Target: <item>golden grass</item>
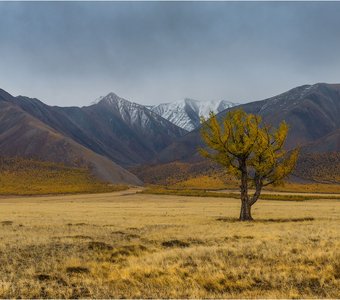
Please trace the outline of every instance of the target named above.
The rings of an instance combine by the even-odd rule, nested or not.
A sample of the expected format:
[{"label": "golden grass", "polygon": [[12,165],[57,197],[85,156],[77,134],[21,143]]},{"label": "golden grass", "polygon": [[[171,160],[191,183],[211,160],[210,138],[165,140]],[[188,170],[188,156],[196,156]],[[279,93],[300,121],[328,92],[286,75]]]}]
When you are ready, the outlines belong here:
[{"label": "golden grass", "polygon": [[105,183],[100,181],[90,174],[88,170],[84,168],[73,168],[55,163],[21,159],[22,158],[7,158],[1,160],[0,169],[0,195],[33,195],[56,194],[81,193],[89,193],[112,192],[127,189],[127,187],[122,185],[114,185]]},{"label": "golden grass", "polygon": [[282,186],[268,186],[265,190],[272,191],[292,192],[303,193],[301,192],[308,193],[332,193],[339,194],[340,192],[340,184],[334,184],[312,183],[300,184],[298,183],[297,183],[290,182],[286,183]]},{"label": "golden grass", "polygon": [[[169,187],[155,186],[150,186],[147,188],[142,190],[140,193],[144,194],[167,195],[187,196],[202,197],[212,197],[240,199],[240,193],[236,191],[232,192],[228,190],[224,191],[223,190],[215,191],[214,190],[210,191],[198,189],[177,189]],[[318,194],[313,194],[299,193],[301,194],[293,193],[288,193],[276,192],[277,194],[265,192],[260,195],[260,200],[268,200],[291,201],[304,201],[320,199],[327,199],[340,200],[340,195],[332,194],[323,194],[317,193]],[[253,191],[249,190],[250,195]]]},{"label": "golden grass", "polygon": [[[211,190],[230,189],[234,189],[239,187],[239,182],[230,178],[225,175],[226,179],[225,180],[221,174],[214,175],[200,175],[183,180],[169,186],[173,188],[196,189],[207,189]],[[287,182],[280,186],[269,186],[264,189],[270,191],[295,192],[300,193],[304,192],[309,193],[340,193],[340,184],[311,183],[304,183],[306,184],[299,183]]]},{"label": "golden grass", "polygon": [[0,298],[121,298],[269,298],[335,298],[339,297],[340,271],[340,216],[340,202],[333,200],[314,200],[306,202],[260,201],[255,205],[253,213],[256,222],[235,222],[239,212],[239,200],[234,199],[135,194],[131,191],[101,194],[0,199]]},{"label": "golden grass", "polygon": [[228,187],[237,187],[237,182],[225,181],[222,176],[204,175],[200,175],[198,176],[192,177],[179,182],[173,185],[174,187],[181,188],[185,188],[210,189],[224,189]]}]

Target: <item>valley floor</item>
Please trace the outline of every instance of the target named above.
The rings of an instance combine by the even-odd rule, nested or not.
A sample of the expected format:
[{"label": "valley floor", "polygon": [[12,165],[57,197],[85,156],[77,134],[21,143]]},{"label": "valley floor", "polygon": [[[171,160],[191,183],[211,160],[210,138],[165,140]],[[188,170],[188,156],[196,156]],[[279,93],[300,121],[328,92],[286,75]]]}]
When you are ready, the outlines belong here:
[{"label": "valley floor", "polygon": [[259,201],[254,208],[253,215],[256,221],[251,223],[236,223],[240,205],[238,200],[233,199],[136,194],[137,189],[112,193],[101,194],[37,197],[4,197],[0,199],[0,298],[7,298],[151,298],[241,298],[245,297],[282,298],[338,298],[340,282],[340,200],[315,200],[299,202],[289,201]]}]

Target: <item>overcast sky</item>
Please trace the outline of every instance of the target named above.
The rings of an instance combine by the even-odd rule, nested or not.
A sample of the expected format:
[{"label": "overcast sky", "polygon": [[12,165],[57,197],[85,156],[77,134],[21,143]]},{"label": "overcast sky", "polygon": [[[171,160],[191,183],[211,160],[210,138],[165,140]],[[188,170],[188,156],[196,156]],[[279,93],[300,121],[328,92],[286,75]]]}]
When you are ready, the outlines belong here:
[{"label": "overcast sky", "polygon": [[49,104],[66,106],[75,105],[87,105],[96,98],[112,91],[120,96],[139,103],[150,104],[175,101],[187,97],[201,100],[224,99],[242,103],[266,98],[300,85],[319,82],[340,83],[340,2],[237,2],[29,2],[0,2],[0,87],[15,95],[24,95],[38,98]]}]

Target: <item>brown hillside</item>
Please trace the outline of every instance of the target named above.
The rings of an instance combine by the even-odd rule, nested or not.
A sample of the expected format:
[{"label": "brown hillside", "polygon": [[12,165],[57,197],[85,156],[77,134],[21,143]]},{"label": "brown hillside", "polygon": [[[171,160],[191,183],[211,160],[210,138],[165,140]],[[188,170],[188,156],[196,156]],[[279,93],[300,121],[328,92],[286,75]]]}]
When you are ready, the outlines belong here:
[{"label": "brown hillside", "polygon": [[19,106],[7,101],[1,100],[2,93],[0,95],[0,154],[6,156],[18,156],[40,160],[62,163],[72,166],[85,166],[90,168],[94,175],[103,180],[115,183],[121,183],[137,185],[142,183],[136,176],[130,173],[107,158],[97,154],[62,135],[50,127],[25,112]]}]

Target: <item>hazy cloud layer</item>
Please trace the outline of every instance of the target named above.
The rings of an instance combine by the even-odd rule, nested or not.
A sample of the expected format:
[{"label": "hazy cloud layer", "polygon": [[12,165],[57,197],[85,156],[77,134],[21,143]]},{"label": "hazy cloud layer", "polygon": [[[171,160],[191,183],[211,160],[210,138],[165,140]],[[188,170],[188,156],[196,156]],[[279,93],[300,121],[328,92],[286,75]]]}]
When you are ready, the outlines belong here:
[{"label": "hazy cloud layer", "polygon": [[86,105],[96,98],[111,91],[139,103],[152,104],[177,100],[187,97],[203,100],[220,99],[242,102],[257,100],[277,94],[298,85],[319,82],[340,82],[340,2],[238,2],[74,2],[0,2],[0,87],[15,95],[20,94],[36,97],[50,104],[63,105]]}]

